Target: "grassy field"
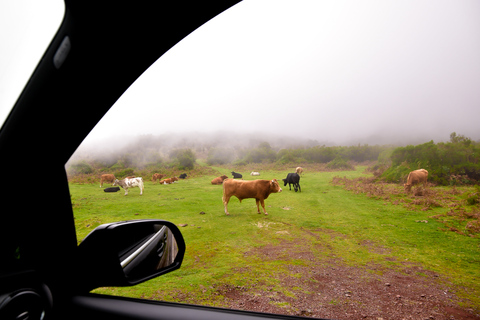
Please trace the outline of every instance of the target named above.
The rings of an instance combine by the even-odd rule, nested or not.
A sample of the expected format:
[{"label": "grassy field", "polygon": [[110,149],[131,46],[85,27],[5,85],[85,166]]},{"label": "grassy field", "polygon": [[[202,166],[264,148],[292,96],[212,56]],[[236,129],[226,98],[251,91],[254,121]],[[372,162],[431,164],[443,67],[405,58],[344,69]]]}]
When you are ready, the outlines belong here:
[{"label": "grassy field", "polygon": [[[214,290],[220,286],[250,287],[255,286],[273,287],[287,295],[296,294],[292,289],[278,287],[278,275],[290,272],[284,265],[293,263],[301,265],[309,262],[305,259],[263,259],[256,250],[290,243],[289,250],[309,252],[309,259],[328,262],[336,258],[349,265],[367,269],[373,264],[400,271],[406,262],[441,275],[455,286],[457,295],[468,300],[471,307],[480,308],[480,243],[478,235],[470,236],[449,230],[442,219],[451,209],[446,203],[426,210],[395,204],[404,199],[407,204],[411,196],[403,195],[401,186],[390,186],[399,193],[394,195],[395,201],[347,190],[342,186],[330,183],[335,176],[350,178],[369,177],[361,166],[356,171],[334,172],[317,172],[307,171],[301,179],[302,192],[289,191],[282,183],[283,193],[271,194],[266,201],[268,216],[256,214],[255,199],[246,199],[240,203],[234,196],[229,203],[230,216],[225,216],[222,201],[222,186],[209,184],[216,174],[190,178],[171,185],[157,185],[146,179],[144,195],[140,196],[138,188],[130,190],[127,197],[122,192],[106,194],[98,184],[69,184],[76,223],[78,242],[97,226],[103,223],[133,219],[163,219],[188,226],[180,228],[188,249],[181,269],[132,288],[101,288],[98,292],[125,296],[223,306],[223,298]],[[284,178],[289,171],[261,171],[260,179]],[[220,170],[218,175],[232,170],[213,168]],[[254,179],[245,174],[245,179]],[[474,188],[462,187],[467,191]]]}]

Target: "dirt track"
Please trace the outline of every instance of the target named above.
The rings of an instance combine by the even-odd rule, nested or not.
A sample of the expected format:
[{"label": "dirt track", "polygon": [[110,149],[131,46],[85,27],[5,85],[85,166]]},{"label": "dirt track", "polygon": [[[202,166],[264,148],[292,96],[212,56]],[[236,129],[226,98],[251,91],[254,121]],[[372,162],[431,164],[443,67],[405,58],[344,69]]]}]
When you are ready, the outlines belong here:
[{"label": "dirt track", "polygon": [[373,265],[362,267],[351,267],[339,261],[319,262],[308,252],[296,252],[292,244],[286,243],[279,246],[265,247],[252,254],[262,255],[267,259],[275,259],[287,249],[292,259],[301,259],[309,262],[305,265],[289,265],[290,274],[301,274],[301,277],[286,276],[279,279],[284,288],[289,288],[291,292],[299,292],[293,298],[271,288],[267,290],[258,288],[232,287],[225,286],[217,289],[225,298],[230,308],[237,309],[329,319],[472,319],[480,319],[480,310],[459,307],[460,300],[450,285],[438,275],[408,263],[403,263],[403,270],[394,271]]}]

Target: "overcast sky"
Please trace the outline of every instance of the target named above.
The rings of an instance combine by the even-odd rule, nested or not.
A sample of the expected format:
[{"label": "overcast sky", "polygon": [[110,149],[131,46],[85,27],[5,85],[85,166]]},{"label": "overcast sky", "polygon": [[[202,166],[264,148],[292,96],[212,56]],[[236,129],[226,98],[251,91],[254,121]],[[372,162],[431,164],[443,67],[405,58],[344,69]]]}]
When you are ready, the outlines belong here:
[{"label": "overcast sky", "polygon": [[120,135],[119,127],[128,124],[131,135],[195,132],[215,132],[221,130],[250,133],[254,132],[297,137],[340,144],[347,143],[405,143],[447,140],[452,131],[478,140],[480,136],[480,0],[389,1],[295,0],[245,0],[202,26],[165,54],[129,89],[91,133],[84,143]]}]

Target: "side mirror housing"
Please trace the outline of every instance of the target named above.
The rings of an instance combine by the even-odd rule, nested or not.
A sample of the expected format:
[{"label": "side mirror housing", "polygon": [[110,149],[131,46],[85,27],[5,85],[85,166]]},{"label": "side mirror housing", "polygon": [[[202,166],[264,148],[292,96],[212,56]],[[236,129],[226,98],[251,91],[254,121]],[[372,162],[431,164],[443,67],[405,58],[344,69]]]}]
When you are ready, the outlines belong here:
[{"label": "side mirror housing", "polygon": [[178,228],[173,223],[162,220],[133,220],[100,225],[89,234],[78,246],[79,254],[78,267],[79,285],[87,291],[100,287],[111,286],[132,286],[180,268],[185,252],[185,243],[182,235]]}]

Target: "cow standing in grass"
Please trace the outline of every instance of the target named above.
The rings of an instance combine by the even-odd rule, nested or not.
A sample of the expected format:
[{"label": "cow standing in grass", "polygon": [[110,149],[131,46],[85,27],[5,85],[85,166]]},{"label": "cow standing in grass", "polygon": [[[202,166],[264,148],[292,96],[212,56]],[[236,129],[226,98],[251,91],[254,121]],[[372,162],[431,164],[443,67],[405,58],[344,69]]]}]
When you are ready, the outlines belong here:
[{"label": "cow standing in grass", "polygon": [[265,208],[264,200],[268,198],[271,193],[277,193],[282,191],[282,190],[276,179],[270,180],[260,180],[246,181],[242,180],[226,179],[223,183],[223,196],[222,198],[225,210],[226,215],[230,215],[229,214],[227,207],[229,201],[232,196],[236,196],[240,201],[247,198],[255,198],[257,207],[257,212],[260,214],[259,204],[261,204],[264,211],[265,215],[268,215]]},{"label": "cow standing in grass", "polygon": [[158,179],[159,182],[164,176],[163,174],[155,173],[154,173],[152,177],[152,181],[155,183]]},{"label": "cow standing in grass", "polygon": [[300,178],[299,174],[295,173],[288,173],[286,179],[282,179],[284,182],[284,186],[286,186],[288,182],[289,188],[290,191],[291,189],[291,183],[292,185],[293,183],[295,192],[300,191],[301,193],[301,188],[299,183],[300,179]]},{"label": "cow standing in grass", "polygon": [[103,183],[106,182],[110,183],[112,184],[115,180],[115,176],[112,174],[104,174],[102,175],[101,176],[100,187],[103,187]]},{"label": "cow standing in grass", "polygon": [[118,186],[122,187],[125,191],[125,195],[129,194],[128,193],[128,189],[130,188],[139,187],[140,189],[140,195],[142,195],[144,190],[144,186],[143,179],[140,177],[130,178],[126,178],[122,180],[115,179],[113,186]]},{"label": "cow standing in grass", "polygon": [[303,173],[303,168],[302,167],[298,167],[297,166],[296,171],[295,173],[299,174],[299,175]]},{"label": "cow standing in grass", "polygon": [[428,171],[424,169],[419,169],[410,172],[407,178],[407,183],[404,184],[404,189],[407,193],[411,191],[412,186],[417,185],[415,184],[423,183],[423,186],[425,189],[428,177]]}]

